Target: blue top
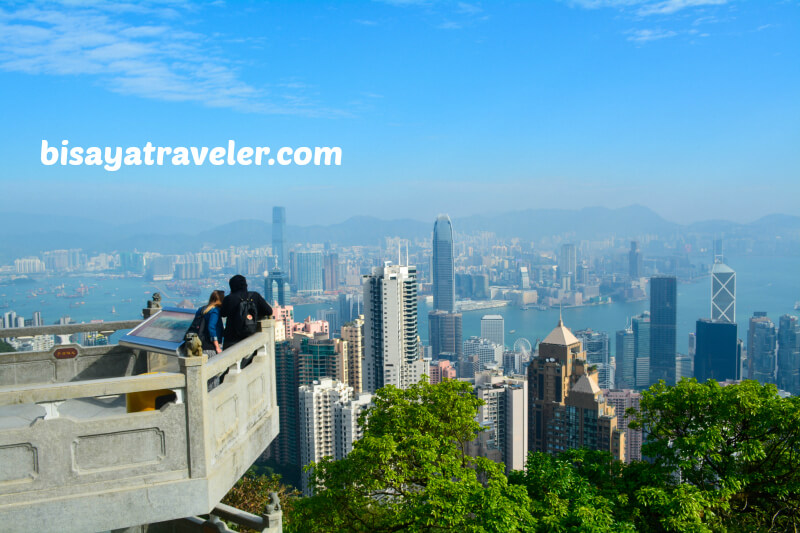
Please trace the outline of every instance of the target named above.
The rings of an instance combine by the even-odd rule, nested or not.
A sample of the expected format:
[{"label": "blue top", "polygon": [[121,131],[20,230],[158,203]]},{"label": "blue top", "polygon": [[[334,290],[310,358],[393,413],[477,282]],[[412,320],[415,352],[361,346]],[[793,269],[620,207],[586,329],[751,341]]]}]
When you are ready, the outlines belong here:
[{"label": "blue top", "polygon": [[[219,307],[217,306],[208,311],[206,315],[206,332],[209,340],[212,342],[221,340],[223,329],[223,325]],[[198,309],[195,316],[199,316],[205,308],[205,306]]]}]

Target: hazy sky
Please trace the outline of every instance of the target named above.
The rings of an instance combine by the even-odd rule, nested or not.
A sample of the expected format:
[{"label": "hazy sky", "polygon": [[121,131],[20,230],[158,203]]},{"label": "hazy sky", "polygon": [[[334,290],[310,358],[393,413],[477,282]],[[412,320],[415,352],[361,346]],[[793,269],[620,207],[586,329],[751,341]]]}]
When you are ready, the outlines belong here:
[{"label": "hazy sky", "polygon": [[[0,3],[0,185],[6,207],[26,213],[66,213],[128,222],[160,213],[216,217],[222,222],[242,218],[269,218],[272,205],[286,205],[290,224],[335,223],[357,214],[433,220],[440,211],[456,216],[526,208],[645,205],[669,219],[682,222],[713,218],[749,221],[771,212],[800,215],[800,5],[795,0],[595,0],[476,3],[400,0],[381,2],[143,2],[110,4],[88,0]],[[342,146],[342,167],[141,167],[109,172],[96,167],[44,167],[40,162],[41,139],[84,146],[225,145],[229,139],[255,146]]]}]

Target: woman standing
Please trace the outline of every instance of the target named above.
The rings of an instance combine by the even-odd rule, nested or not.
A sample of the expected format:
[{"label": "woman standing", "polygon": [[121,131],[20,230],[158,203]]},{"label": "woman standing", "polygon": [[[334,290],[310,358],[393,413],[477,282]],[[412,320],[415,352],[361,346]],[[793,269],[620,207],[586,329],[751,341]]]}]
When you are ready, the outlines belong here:
[{"label": "woman standing", "polygon": [[207,305],[198,309],[196,313],[196,318],[202,317],[202,325],[199,335],[204,353],[210,357],[214,356],[222,351],[221,345],[223,329],[223,324],[220,311],[220,307],[224,298],[224,291],[220,290],[214,290],[211,294]]}]

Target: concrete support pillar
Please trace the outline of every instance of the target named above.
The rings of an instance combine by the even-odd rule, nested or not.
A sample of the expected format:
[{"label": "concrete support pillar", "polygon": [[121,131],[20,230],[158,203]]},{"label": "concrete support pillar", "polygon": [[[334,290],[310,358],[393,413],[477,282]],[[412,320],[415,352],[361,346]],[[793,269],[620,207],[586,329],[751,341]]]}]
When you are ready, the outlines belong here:
[{"label": "concrete support pillar", "polygon": [[204,367],[208,359],[205,354],[199,357],[179,358],[180,370],[186,377],[186,394],[185,398],[187,413],[190,477],[195,478],[205,477],[210,460],[207,443],[209,439],[208,434],[210,430],[206,415],[208,407],[207,379]]}]

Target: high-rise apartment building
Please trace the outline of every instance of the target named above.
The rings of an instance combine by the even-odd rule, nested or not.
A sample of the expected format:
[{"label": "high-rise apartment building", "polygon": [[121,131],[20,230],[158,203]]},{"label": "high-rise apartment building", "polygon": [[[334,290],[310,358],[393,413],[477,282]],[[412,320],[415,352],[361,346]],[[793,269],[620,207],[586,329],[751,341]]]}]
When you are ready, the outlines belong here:
[{"label": "high-rise apartment building", "polygon": [[777,364],[777,331],[774,324],[767,316],[766,312],[755,312],[753,317],[749,318],[749,325],[747,349],[748,377],[762,383],[775,383],[775,376]]},{"label": "high-rise apartment building", "polygon": [[362,391],[362,367],[364,355],[364,319],[362,315],[344,324],[341,329],[341,336],[342,340],[346,341],[347,381],[348,385],[353,388],[355,393],[358,394]]},{"label": "high-rise apartment building", "polygon": [[675,385],[676,355],[677,293],[677,279],[673,276],[657,276],[650,279],[650,385],[664,379],[667,385]]},{"label": "high-rise apartment building", "polygon": [[581,341],[588,363],[597,367],[598,373],[598,383],[601,389],[610,389],[614,388],[615,378],[615,368],[612,364],[609,346],[609,339],[607,333],[588,329],[575,331],[575,336]]},{"label": "high-rise apartment building", "polygon": [[711,320],[717,322],[735,323],[735,304],[736,276],[735,271],[723,263],[722,264],[721,258],[713,264],[711,272]]},{"label": "high-rise apartment building", "polygon": [[434,225],[433,238],[433,260],[432,271],[433,309],[451,312],[455,312],[455,284],[454,261],[453,234],[452,224],[448,215],[439,215]]},{"label": "high-rise apartment building", "polygon": [[741,367],[741,352],[737,338],[737,323],[717,322],[707,319],[701,319],[696,322],[696,343],[694,361],[694,377],[702,383],[710,379],[720,381],[741,379],[740,371]]},{"label": "high-rise apartment building", "polygon": [[346,347],[346,342],[341,339],[330,339],[324,334],[315,334],[314,338],[299,336],[298,372],[300,384],[309,384],[324,377],[329,377],[346,384],[348,380],[348,375]]},{"label": "high-rise apartment building", "polygon": [[[363,430],[358,423],[358,417],[371,401],[371,395],[367,394],[356,396],[352,388],[341,382],[328,378],[323,378],[308,385],[304,385],[299,388],[298,398],[300,427],[300,458],[302,465],[320,461],[324,457],[331,457],[337,460],[344,458],[352,449],[353,443],[363,435]],[[309,485],[310,473],[304,472],[302,478],[302,487],[304,495],[311,495],[312,491]]]},{"label": "high-rise apartment building", "polygon": [[294,467],[299,471],[301,464],[300,458],[298,388],[300,384],[298,369],[298,350],[293,344],[290,338],[281,342],[276,342],[275,351],[276,399],[279,410],[279,434],[270,446],[270,453],[273,459],[280,465]]},{"label": "high-rise apartment building", "polygon": [[487,339],[496,344],[505,347],[504,326],[504,319],[502,315],[484,315],[481,320],[481,338]]},{"label": "high-rise apartment building", "polygon": [[542,451],[555,455],[568,449],[584,447],[595,450],[609,451],[617,460],[625,460],[625,435],[617,428],[617,418],[613,406],[608,404],[598,384],[598,372],[587,364],[586,355],[579,340],[559,321],[557,326],[539,345],[539,355],[533,359],[528,367],[528,379],[529,451]]},{"label": "high-rise apartment building", "polygon": [[492,457],[485,448],[495,448],[498,452],[499,460],[503,462],[507,472],[523,469],[527,458],[528,436],[528,392],[527,381],[523,378],[511,378],[492,371],[477,372],[475,379],[475,395],[485,403],[478,409],[478,422],[486,428],[486,438],[478,440],[477,455]]},{"label": "high-rise apartment building", "polygon": [[287,255],[287,248],[285,238],[286,212],[285,207],[273,206],[272,223],[272,247],[273,255],[277,258],[277,263],[276,267],[283,272],[288,272]]},{"label": "high-rise apartment building", "polygon": [[365,277],[363,282],[364,296],[364,321],[365,353],[363,371],[363,389],[368,392],[374,392],[378,389],[390,384],[401,388],[405,388],[418,381],[427,368],[421,356],[420,344],[417,326],[417,275],[415,266],[396,266],[388,263],[381,267],[374,267],[371,275]]},{"label": "high-rise apartment building", "polygon": [[628,389],[615,389],[613,390],[604,390],[604,392],[607,402],[614,407],[617,418],[618,430],[625,432],[625,461],[629,462],[642,460],[641,449],[643,441],[641,429],[633,429],[627,426],[632,417],[627,414],[627,409],[639,410],[640,393],[634,390]]},{"label": "high-rise apartment building", "polygon": [[462,313],[452,313],[441,310],[433,310],[428,313],[429,335],[431,350],[431,357],[434,359],[444,358],[456,361],[460,358],[463,352]]},{"label": "high-rise apartment building", "polygon": [[778,340],[778,358],[777,385],[781,389],[789,392],[794,395],[800,395],[800,324],[797,317],[786,314],[780,317],[779,321]]}]

